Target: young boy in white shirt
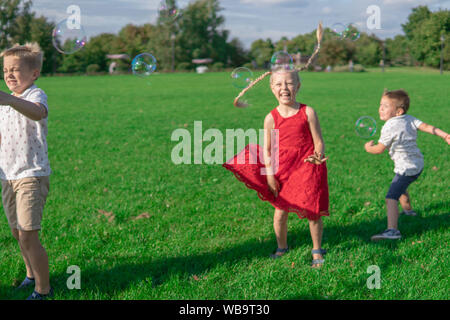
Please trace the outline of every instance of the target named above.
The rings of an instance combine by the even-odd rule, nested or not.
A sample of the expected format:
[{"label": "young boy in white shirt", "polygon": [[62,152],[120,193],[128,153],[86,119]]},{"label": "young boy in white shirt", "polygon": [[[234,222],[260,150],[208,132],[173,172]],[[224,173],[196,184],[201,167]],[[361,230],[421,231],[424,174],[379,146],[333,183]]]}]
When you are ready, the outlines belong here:
[{"label": "young boy in white shirt", "polygon": [[2,52],[4,80],[12,94],[0,91],[0,178],[2,182],[2,195],[3,205],[12,234],[19,244],[28,275],[18,288],[24,288],[34,285],[34,291],[27,299],[32,300],[41,300],[51,296],[53,291],[50,286],[48,256],[40,242],[38,233],[41,228],[42,215],[49,189],[49,176],[51,172],[47,152],[47,118],[48,112],[47,97],[43,91],[34,84],[40,74],[44,54],[36,43],[21,46],[17,45]]},{"label": "young boy in white shirt", "polygon": [[386,197],[387,217],[387,230],[371,237],[372,242],[384,239],[401,239],[401,234],[398,228],[398,218],[399,216],[398,205],[399,200],[405,215],[416,215],[411,206],[409,195],[407,191],[408,186],[418,178],[422,171],[424,166],[423,156],[418,148],[416,142],[418,130],[442,137],[450,145],[450,136],[445,132],[421,121],[412,116],[406,114],[409,108],[410,100],[408,94],[402,90],[397,90],[393,91],[385,91],[381,99],[379,111],[380,119],[386,122],[381,131],[381,135],[377,145],[374,145],[373,139],[365,144],[365,150],[370,153],[375,154],[379,154],[383,153],[385,149],[389,148],[389,154],[395,165],[394,173],[396,173]]}]

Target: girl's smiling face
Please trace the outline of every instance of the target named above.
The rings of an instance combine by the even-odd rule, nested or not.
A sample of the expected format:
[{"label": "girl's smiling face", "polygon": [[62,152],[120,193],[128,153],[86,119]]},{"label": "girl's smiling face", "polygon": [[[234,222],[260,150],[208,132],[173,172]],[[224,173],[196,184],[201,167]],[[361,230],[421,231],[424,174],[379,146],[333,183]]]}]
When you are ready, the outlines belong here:
[{"label": "girl's smiling face", "polygon": [[296,102],[296,95],[300,87],[300,83],[298,80],[298,76],[293,72],[274,72],[271,77],[271,88],[274,95],[280,104],[281,105],[293,106]]}]

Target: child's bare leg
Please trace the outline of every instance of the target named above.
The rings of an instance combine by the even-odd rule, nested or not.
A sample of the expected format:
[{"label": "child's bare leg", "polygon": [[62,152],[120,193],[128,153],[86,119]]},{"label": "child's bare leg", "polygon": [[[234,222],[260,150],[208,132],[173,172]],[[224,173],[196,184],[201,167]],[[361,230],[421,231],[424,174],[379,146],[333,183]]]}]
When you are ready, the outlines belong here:
[{"label": "child's bare leg", "polygon": [[34,230],[32,231],[19,231],[19,240],[21,247],[25,254],[24,255],[28,259],[35,278],[35,290],[39,293],[44,294],[48,294],[50,289],[49,278],[49,273],[48,258],[45,250],[42,246],[39,240],[38,234],[39,230]]},{"label": "child's bare leg", "polygon": [[[320,218],[317,220],[309,220],[309,224],[311,236],[313,244],[313,249],[321,249],[321,245],[323,232],[323,222]],[[323,258],[321,254],[313,254],[313,259],[321,259]]]},{"label": "child's bare leg", "polygon": [[[283,249],[287,248],[287,229],[288,213],[284,211],[279,209],[275,209],[274,218],[273,224],[277,242],[278,246],[278,248]],[[276,254],[281,255],[283,254],[281,252],[281,254],[277,252]]]},{"label": "child's bare leg", "polygon": [[14,238],[18,241],[21,252],[26,268],[26,275],[28,278],[32,278],[34,277],[32,269],[28,259],[23,248],[22,247],[21,243],[19,240],[19,231],[16,229],[11,229],[12,234]]},{"label": "child's bare leg", "polygon": [[410,211],[412,210],[412,206],[411,206],[409,193],[406,190],[405,193],[401,195],[399,199],[401,206],[404,211]]},{"label": "child's bare leg", "polygon": [[394,229],[398,230],[398,220],[399,214],[398,205],[398,201],[393,199],[386,198],[387,215],[387,219],[388,229]]}]

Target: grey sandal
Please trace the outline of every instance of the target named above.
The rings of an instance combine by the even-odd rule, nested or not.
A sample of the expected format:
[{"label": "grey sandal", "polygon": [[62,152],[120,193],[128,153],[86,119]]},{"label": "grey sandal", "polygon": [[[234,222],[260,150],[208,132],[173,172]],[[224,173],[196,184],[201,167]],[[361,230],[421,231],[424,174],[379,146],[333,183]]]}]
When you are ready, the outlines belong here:
[{"label": "grey sandal", "polygon": [[[312,251],[311,249],[311,254],[321,254],[323,256],[328,252],[324,249],[313,249]],[[311,265],[312,266],[316,265],[320,265],[320,266],[324,264],[325,260],[326,259],[313,259]]]},{"label": "grey sandal", "polygon": [[[289,247],[282,249],[281,248],[277,248],[275,252],[269,256],[271,257],[269,258],[276,259],[277,259],[281,257],[286,253],[289,251]],[[284,253],[281,255],[277,255],[277,253]]]}]

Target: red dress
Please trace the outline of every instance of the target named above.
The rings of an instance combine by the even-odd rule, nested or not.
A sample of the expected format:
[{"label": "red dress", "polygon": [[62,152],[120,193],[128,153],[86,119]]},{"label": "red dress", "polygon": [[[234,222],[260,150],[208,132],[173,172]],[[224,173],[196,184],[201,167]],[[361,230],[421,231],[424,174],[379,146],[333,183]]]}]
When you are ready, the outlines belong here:
[{"label": "red dress", "polygon": [[[282,117],[276,108],[271,111],[278,134],[278,144],[272,142],[272,166],[274,170],[276,179],[280,186],[279,192],[276,198],[270,191],[267,184],[267,179],[264,173],[263,148],[256,144],[249,144],[238,154],[222,165],[232,173],[249,188],[254,189],[262,200],[270,202],[274,207],[289,212],[295,212],[301,218],[306,218],[310,220],[316,220],[323,216],[328,216],[329,199],[326,163],[318,165],[303,161],[309,156],[314,154],[314,145],[305,110],[307,105],[301,104],[298,112],[294,115],[286,118]],[[275,161],[277,151],[279,161],[277,166]],[[271,141],[275,141],[273,134]]]}]

